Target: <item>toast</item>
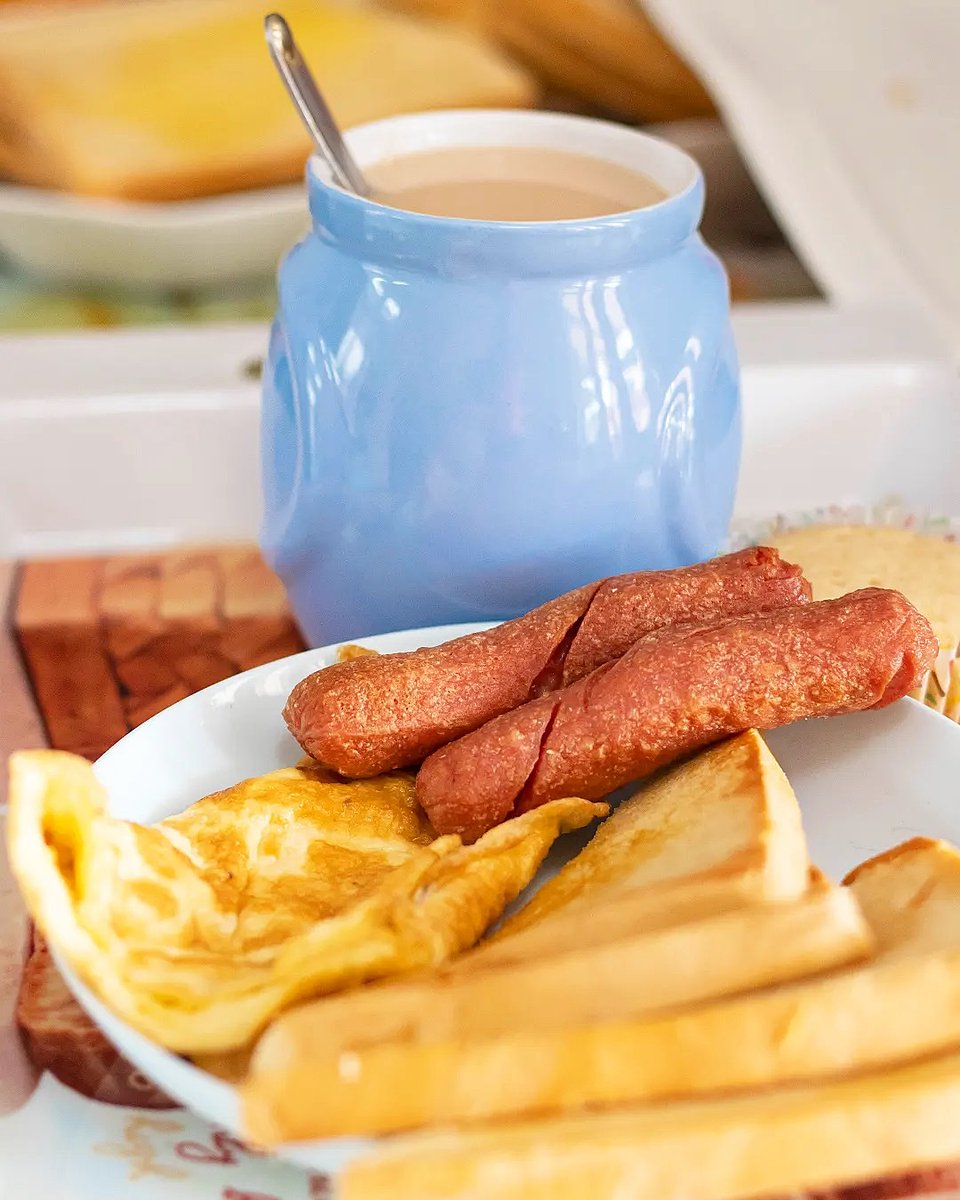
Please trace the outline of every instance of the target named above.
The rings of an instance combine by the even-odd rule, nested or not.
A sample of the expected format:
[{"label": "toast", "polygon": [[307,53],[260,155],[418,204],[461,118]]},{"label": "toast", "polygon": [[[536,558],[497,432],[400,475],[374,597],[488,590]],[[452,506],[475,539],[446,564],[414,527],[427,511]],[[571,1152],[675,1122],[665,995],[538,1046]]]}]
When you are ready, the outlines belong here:
[{"label": "toast", "polygon": [[[488,970],[439,972],[428,978],[363,989],[302,1006],[282,1015],[259,1039],[243,1093],[246,1130],[263,1144],[329,1133],[324,1121],[336,1123],[338,1132],[369,1130],[372,1113],[360,1107],[342,1110],[316,1102],[322,1079],[333,1079],[346,1061],[362,1066],[362,1050],[386,1042],[407,1046],[453,1043],[462,1064],[478,1040],[533,1035],[547,1037],[600,1022],[611,1022],[747,991],[857,961],[870,953],[873,943],[852,894],[817,878],[805,897],[795,902],[752,906],[712,917],[543,958]],[[514,1068],[499,1056],[490,1064],[507,1094],[514,1089]],[[386,1097],[378,1109],[380,1119],[388,1121],[392,1107]],[[418,1097],[395,1097],[397,1105],[419,1103]],[[426,1104],[442,1102],[440,1095],[426,1095]]]},{"label": "toast", "polygon": [[822,1084],[769,1090],[740,1097],[666,1104],[534,1121],[506,1122],[478,1130],[449,1129],[394,1138],[347,1164],[339,1181],[342,1200],[390,1200],[399,1195],[424,1200],[580,1200],[586,1196],[657,1200],[677,1196],[689,1200],[744,1200],[748,1197],[783,1195],[875,1179],[882,1175],[919,1171],[960,1158],[960,1055],[949,1055],[884,1071]]},{"label": "toast", "polygon": [[527,905],[502,925],[498,934],[461,961],[465,969],[532,957],[725,912],[745,905],[797,899],[807,890],[809,863],[799,806],[784,773],[759,734],[752,729],[660,775],[622,803],[599,828],[586,848],[536,893]]},{"label": "toast", "polygon": [[[336,1062],[310,1063],[300,1081],[277,1077],[265,1107],[276,1114],[286,1112],[280,1091],[297,1092],[312,1125],[306,1135],[369,1131],[384,1132],[445,1121],[462,1121],[646,1101],[795,1082],[873,1069],[960,1047],[960,853],[946,845],[918,839],[862,866],[852,877],[851,889],[863,899],[881,947],[879,957],[864,966],[648,1020],[583,1026],[546,1033],[507,1034],[483,1041],[383,1045],[355,1053],[351,1074],[342,1076]],[[250,1093],[270,1081],[252,1077]]]},{"label": "toast", "polygon": [[849,873],[844,882],[855,896],[877,939],[879,948],[886,956],[905,955],[960,949],[960,851],[943,841],[918,836],[868,860]]},{"label": "toast", "polygon": [[[136,4],[112,2],[94,6],[0,17],[0,170],[20,182],[94,196],[163,202],[300,179],[311,145],[272,66],[262,39],[263,6],[248,0],[141,0]],[[511,107],[532,104],[536,93],[528,76],[469,31],[369,9],[349,0],[291,0],[283,9],[342,127],[399,113],[465,106]]]}]

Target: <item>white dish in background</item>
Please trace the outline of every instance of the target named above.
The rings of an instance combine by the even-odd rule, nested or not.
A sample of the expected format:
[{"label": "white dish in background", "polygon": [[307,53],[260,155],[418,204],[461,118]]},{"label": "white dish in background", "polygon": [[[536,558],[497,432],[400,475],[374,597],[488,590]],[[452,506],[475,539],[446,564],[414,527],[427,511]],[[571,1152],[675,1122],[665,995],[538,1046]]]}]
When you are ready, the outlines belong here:
[{"label": "white dish in background", "polygon": [[[798,794],[813,859],[835,879],[869,856],[919,833],[960,842],[960,811],[954,801],[960,765],[960,727],[909,699],[880,712],[799,724],[770,734],[768,739]],[[290,688],[312,670],[333,661],[335,648],[327,647],[256,668],[177,703],[131,732],[97,762],[95,771],[108,790],[113,814],[146,823],[183,810],[191,801],[247,777],[294,763],[300,754],[280,715]],[[122,1053],[169,1094],[211,1121],[241,1134],[236,1090],[142,1037],[104,1007],[58,958],[66,980],[88,1012]],[[287,1148],[282,1156],[319,1171],[332,1172],[364,1146],[364,1139],[340,1139]],[[483,626],[449,626],[362,639],[370,647],[385,653],[435,643]],[[564,858],[562,846],[550,865],[555,869]]]},{"label": "white dish in background", "polygon": [[103,200],[5,183],[0,185],[0,255],[32,274],[63,284],[189,290],[232,285],[271,277],[281,256],[310,226],[304,189],[300,184],[162,204]]}]

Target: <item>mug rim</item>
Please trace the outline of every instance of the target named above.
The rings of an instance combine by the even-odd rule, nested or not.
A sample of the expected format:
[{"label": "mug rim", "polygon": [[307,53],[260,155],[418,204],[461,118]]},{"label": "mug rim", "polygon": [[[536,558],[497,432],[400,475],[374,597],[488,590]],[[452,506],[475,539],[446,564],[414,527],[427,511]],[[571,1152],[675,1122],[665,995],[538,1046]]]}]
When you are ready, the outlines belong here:
[{"label": "mug rim", "polygon": [[[355,126],[345,132],[345,141],[362,170],[391,157],[436,149],[494,145],[526,146],[566,150],[575,155],[629,167],[648,176],[666,192],[664,198],[652,204],[620,210],[593,218],[570,218],[523,221],[494,220],[426,214],[387,206],[372,198],[356,196],[334,182],[324,159],[315,152],[308,157],[306,169],[308,186],[324,189],[355,203],[423,222],[445,226],[514,229],[527,233],[539,229],[567,229],[583,225],[598,226],[649,213],[654,215],[693,192],[703,181],[702,169],[691,155],[668,140],[635,127],[602,118],[542,110],[486,109],[448,109],[395,115]],[[590,148],[572,147],[563,134],[579,135],[578,142],[599,138],[612,150],[618,143],[623,152],[603,155],[592,142]],[[511,128],[525,136],[507,139],[489,136],[491,131]],[[653,167],[629,151],[641,148],[661,161]],[[687,175],[682,187],[672,183],[669,177],[682,171]]]},{"label": "mug rim", "polygon": [[387,153],[373,154],[374,148],[406,145],[410,153],[423,147],[430,130],[446,132],[446,144],[470,147],[485,130],[491,144],[502,144],[504,129],[553,140],[526,141],[527,145],[580,146],[580,152],[594,155],[604,147],[618,161],[643,171],[670,193],[655,204],[592,218],[512,222],[436,216],[394,208],[349,192],[332,183],[325,161],[311,155],[305,169],[313,236],[339,253],[364,262],[447,277],[489,274],[521,279],[544,275],[584,277],[617,272],[669,255],[695,236],[703,212],[704,184],[701,168],[689,154],[662,138],[601,119],[529,110],[465,109],[403,115],[388,118],[349,130],[345,136],[361,165]]}]

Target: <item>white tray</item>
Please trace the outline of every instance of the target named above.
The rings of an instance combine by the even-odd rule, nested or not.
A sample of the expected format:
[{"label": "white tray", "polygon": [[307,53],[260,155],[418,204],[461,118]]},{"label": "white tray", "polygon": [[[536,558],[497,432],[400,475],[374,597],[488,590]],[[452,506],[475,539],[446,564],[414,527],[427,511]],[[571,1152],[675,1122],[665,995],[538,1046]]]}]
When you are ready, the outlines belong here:
[{"label": "white tray", "polygon": [[[266,328],[252,324],[215,328],[150,330],[0,338],[0,559],[162,547],[184,543],[256,539],[260,513],[258,447],[259,385],[248,370],[266,347]],[[895,312],[836,311],[820,304],[745,306],[734,315],[743,366],[745,446],[737,516],[753,518],[833,503],[877,503],[894,494],[909,506],[960,514],[960,478],[950,461],[960,440],[960,381],[944,350],[918,318]]]},{"label": "white tray", "polygon": [[[135,549],[201,540],[251,539],[256,536],[258,387],[244,369],[264,348],[266,331],[257,325],[216,329],[0,339],[0,557]],[[744,366],[745,452],[737,515],[748,520],[830,504],[876,503],[894,495],[909,506],[960,516],[960,479],[950,463],[960,434],[960,383],[955,369],[923,326],[891,313],[837,313],[820,306],[743,309],[735,318]],[[34,1196],[60,1200],[320,1200],[328,1194],[325,1178],[262,1159],[186,1112],[146,1112],[90,1102],[45,1075],[31,1096],[35,1079],[7,1077],[0,1094],[0,1200]],[[24,919],[0,853],[0,1045],[17,1036],[11,1022],[22,958]]]}]

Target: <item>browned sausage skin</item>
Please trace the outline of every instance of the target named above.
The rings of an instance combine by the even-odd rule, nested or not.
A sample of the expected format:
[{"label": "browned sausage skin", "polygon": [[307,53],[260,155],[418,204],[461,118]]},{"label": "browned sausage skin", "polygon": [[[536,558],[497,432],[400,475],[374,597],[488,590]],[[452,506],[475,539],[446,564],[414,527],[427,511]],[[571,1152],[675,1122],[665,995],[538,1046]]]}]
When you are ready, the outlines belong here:
[{"label": "browned sausage skin", "polygon": [[469,841],[513,813],[525,811],[560,796],[599,797],[694,750],[748,728],[773,728],[805,717],[834,715],[887,705],[913,689],[933,663],[939,646],[928,621],[898,592],[868,588],[839,599],[719,621],[666,628],[642,638],[624,656],[557,693],[538,698],[438,750],[424,762],[417,779],[417,796],[439,833],[460,833]]},{"label": "browned sausage skin", "polygon": [[366,777],[422,761],[431,751],[535,697],[572,682],[625,652],[639,637],[667,625],[803,604],[811,594],[800,568],[783,561],[775,549],[755,547],[685,569],[630,574],[590,584],[490,630],[408,653],[362,657],[330,666],[301,681],[290,695],[283,717],[302,748],[321,763],[347,776]]}]

